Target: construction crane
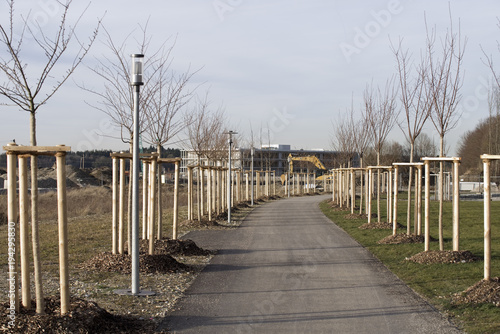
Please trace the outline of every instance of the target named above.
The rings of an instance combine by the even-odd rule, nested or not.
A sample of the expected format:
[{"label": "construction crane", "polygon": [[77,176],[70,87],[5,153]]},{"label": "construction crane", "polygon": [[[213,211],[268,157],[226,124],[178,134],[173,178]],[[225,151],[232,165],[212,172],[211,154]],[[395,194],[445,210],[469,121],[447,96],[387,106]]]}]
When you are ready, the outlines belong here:
[{"label": "construction crane", "polygon": [[[309,162],[315,165],[318,169],[322,170],[326,170],[326,168],[320,160],[315,156],[297,156],[295,157],[291,155],[293,154],[289,154],[288,161],[289,159],[289,167],[290,175],[293,171],[293,161],[302,161]],[[287,179],[287,174],[282,174],[281,177],[281,181],[283,185],[286,183]]]}]

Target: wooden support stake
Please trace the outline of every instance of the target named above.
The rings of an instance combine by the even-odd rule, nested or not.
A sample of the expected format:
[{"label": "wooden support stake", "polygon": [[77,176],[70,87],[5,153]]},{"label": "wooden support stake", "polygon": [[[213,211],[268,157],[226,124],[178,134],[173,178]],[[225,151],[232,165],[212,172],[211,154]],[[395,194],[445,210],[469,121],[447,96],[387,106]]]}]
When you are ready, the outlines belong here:
[{"label": "wooden support stake", "polygon": [[212,172],[210,167],[208,167],[207,170],[207,202],[208,220],[211,221],[212,221],[212,195],[213,197],[212,190],[213,189],[212,182]]},{"label": "wooden support stake", "polygon": [[490,176],[490,159],[483,159],[484,190],[484,195],[483,199],[484,207],[484,280],[490,281],[491,271],[491,222],[490,218],[491,210],[491,199]]},{"label": "wooden support stake", "polygon": [[150,197],[149,202],[150,200],[149,221],[149,246],[148,250],[150,256],[154,254],[154,228],[156,208],[156,182],[155,178],[157,166],[156,160],[152,160],[150,166],[150,173],[149,177],[150,183]]},{"label": "wooden support stake", "polygon": [[430,233],[430,161],[425,161],[425,192],[424,215],[424,230],[425,228],[424,235],[425,239],[424,240],[424,251],[429,251]]},{"label": "wooden support stake", "polygon": [[[7,175],[8,191],[7,195],[8,209],[8,238],[7,242],[8,248],[9,279],[8,277],[9,287],[9,298],[11,305],[13,300],[15,307],[15,312],[19,313],[19,282],[18,269],[19,265],[17,260],[19,256],[19,244],[18,240],[19,238],[17,224],[18,217],[17,196],[17,178],[16,155],[10,152],[7,152]],[[15,144],[10,142],[9,146],[18,146]],[[14,295],[12,299],[12,291]]]},{"label": "wooden support stake", "polygon": [[188,175],[188,220],[191,221],[193,220],[193,168],[189,166],[187,167]]},{"label": "wooden support stake", "polygon": [[29,205],[28,188],[28,171],[27,156],[19,156],[19,207],[20,237],[20,250],[22,289],[22,304],[25,309],[31,309],[30,271],[29,254],[29,218],[28,209]]},{"label": "wooden support stake", "polygon": [[68,252],[67,212],[66,191],[66,173],[65,160],[66,152],[61,152],[56,154],[57,178],[58,215],[59,243],[59,254],[60,276],[60,291],[61,315],[68,313],[70,304],[69,283]]},{"label": "wooden support stake", "polygon": [[459,205],[460,201],[459,192],[459,161],[455,160],[453,163],[453,251],[459,251],[459,241],[460,231],[459,227],[460,213]]},{"label": "wooden support stake", "polygon": [[143,171],[142,175],[143,183],[143,192],[142,196],[143,200],[142,207],[142,239],[144,240],[148,239],[148,211],[149,207],[148,203],[149,195],[148,191],[149,187],[149,177],[148,179],[149,171],[149,164],[145,162],[143,162]]},{"label": "wooden support stake", "polygon": [[368,223],[371,223],[371,213],[372,191],[372,176],[373,174],[372,169],[369,169],[368,176],[368,202],[367,211]]},{"label": "wooden support stake", "polygon": [[397,231],[397,225],[398,205],[398,166],[394,166],[394,178],[393,189],[394,197],[393,195],[394,200],[393,209],[393,235],[396,235]]},{"label": "wooden support stake", "polygon": [[417,172],[418,170],[416,183],[417,187],[417,197],[416,195],[417,201],[417,235],[421,235],[422,231],[422,166],[420,165],[421,166],[417,166]]},{"label": "wooden support stake", "polygon": [[119,227],[118,242],[118,254],[124,254],[124,221],[125,199],[125,159],[120,159],[120,170],[119,193],[119,219],[118,223]]},{"label": "wooden support stake", "polygon": [[112,157],[112,254],[118,254],[118,233],[119,211],[119,189],[118,185],[119,171],[119,161],[117,157]]},{"label": "wooden support stake", "polygon": [[178,216],[178,212],[179,186],[179,177],[180,165],[179,167],[180,162],[176,162],[175,165],[175,170],[174,191],[174,197],[173,218],[173,230],[172,239],[176,240],[177,238],[177,234]]}]

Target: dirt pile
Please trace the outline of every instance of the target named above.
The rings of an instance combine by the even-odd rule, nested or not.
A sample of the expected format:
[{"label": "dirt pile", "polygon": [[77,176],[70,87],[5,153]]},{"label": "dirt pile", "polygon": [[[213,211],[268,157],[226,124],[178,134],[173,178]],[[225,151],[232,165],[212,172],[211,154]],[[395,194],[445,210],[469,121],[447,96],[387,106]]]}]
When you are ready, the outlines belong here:
[{"label": "dirt pile", "polygon": [[407,259],[409,261],[422,264],[447,263],[468,263],[478,261],[480,258],[474,255],[469,251],[448,251],[450,250],[440,251],[434,250],[432,251],[425,251],[417,254]]},{"label": "dirt pile", "polygon": [[401,233],[399,234],[391,235],[384,238],[377,242],[379,244],[400,244],[419,243],[423,243],[424,241],[424,237],[423,235],[419,235],[411,234],[409,235],[405,233]]},{"label": "dirt pile", "polygon": [[[16,315],[14,326],[9,328],[8,320],[7,316],[3,316],[0,331],[8,333],[79,333],[83,334],[120,333],[154,333],[155,327],[154,323],[146,320],[130,317],[114,315],[101,308],[95,303],[76,298],[72,298],[70,302],[70,311],[64,316],[60,316],[60,302],[58,298],[45,298],[45,302],[46,306],[44,315],[35,315],[35,301],[32,302],[32,307],[29,311],[22,307]],[[0,313],[5,315],[8,311],[8,303],[0,304]]]},{"label": "dirt pile", "polygon": [[[372,222],[370,223],[366,223],[358,227],[360,229],[393,229],[393,224],[388,222]],[[398,228],[402,227],[402,226],[398,224]]]},{"label": "dirt pile", "polygon": [[483,280],[478,282],[461,293],[457,294],[453,296],[452,300],[454,304],[466,304],[464,303],[479,304],[484,303],[488,304],[492,304],[500,308],[500,277],[493,277],[489,281]]}]

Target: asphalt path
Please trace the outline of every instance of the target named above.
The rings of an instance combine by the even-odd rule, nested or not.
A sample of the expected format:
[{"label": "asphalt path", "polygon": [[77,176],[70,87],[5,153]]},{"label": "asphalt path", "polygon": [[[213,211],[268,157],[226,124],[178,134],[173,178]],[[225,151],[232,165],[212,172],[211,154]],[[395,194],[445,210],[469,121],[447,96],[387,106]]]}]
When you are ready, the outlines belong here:
[{"label": "asphalt path", "polygon": [[193,239],[201,247],[220,250],[211,262],[197,278],[175,309],[164,320],[161,327],[170,329],[173,333],[400,333],[461,333],[449,321],[395,276],[369,252],[323,215],[318,206],[325,196],[310,196],[285,199],[264,204],[252,211],[238,228],[227,230],[192,231],[183,238]]}]

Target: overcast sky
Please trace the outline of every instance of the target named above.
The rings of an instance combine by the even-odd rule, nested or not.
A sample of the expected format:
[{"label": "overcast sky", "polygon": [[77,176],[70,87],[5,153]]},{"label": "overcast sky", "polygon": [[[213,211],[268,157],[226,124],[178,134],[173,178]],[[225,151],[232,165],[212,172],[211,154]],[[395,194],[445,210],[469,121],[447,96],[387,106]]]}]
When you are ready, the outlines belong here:
[{"label": "overcast sky", "polygon": [[[271,134],[271,143],[288,144],[297,149],[318,148],[331,149],[332,123],[350,107],[352,97],[356,109],[361,111],[363,91],[367,83],[382,84],[395,72],[395,60],[390,48],[390,41],[404,37],[404,44],[417,58],[425,42],[424,11],[429,25],[436,25],[438,36],[442,36],[449,25],[448,1],[423,1],[241,0],[159,0],[130,1],[101,0],[92,2],[83,17],[79,31],[81,37],[89,33],[99,17],[105,14],[103,24],[117,41],[123,40],[133,29],[149,20],[149,31],[155,46],[172,36],[178,38],[173,53],[173,67],[181,72],[189,66],[203,69],[195,76],[194,83],[205,82],[200,91],[210,88],[210,95],[214,105],[223,105],[232,128],[248,138],[251,125],[255,133],[263,128]],[[464,63],[464,83],[462,88],[461,121],[448,135],[449,154],[455,154],[456,143],[465,131],[473,129],[478,122],[488,116],[487,89],[491,74],[484,62],[481,46],[500,65],[500,53],[497,48],[500,33],[497,17],[500,13],[500,2],[496,0],[463,1],[450,1],[455,25],[460,18],[462,35],[468,39]],[[38,145],[67,144],[75,150],[108,148],[116,150],[128,148],[118,138],[120,133],[109,127],[107,116],[85,104],[95,102],[95,97],[78,89],[77,82],[98,88],[103,85],[85,66],[81,66],[66,84],[38,113]],[[13,139],[20,144],[29,145],[28,114],[13,106],[0,106],[0,142],[5,144]],[[31,5],[31,19],[37,18],[47,30],[57,21],[60,10],[54,5],[56,0],[28,0],[18,4],[19,15]],[[102,33],[86,59],[86,66],[93,66],[94,59],[109,56]],[[77,15],[88,2],[84,0],[75,0],[71,12]],[[0,5],[0,16],[3,24],[8,19],[7,6],[4,0]],[[389,139],[404,142],[401,130],[395,127]],[[36,53],[30,53],[28,68],[44,58]],[[430,121],[425,132],[439,141]],[[129,53],[138,53],[131,42]]]}]

